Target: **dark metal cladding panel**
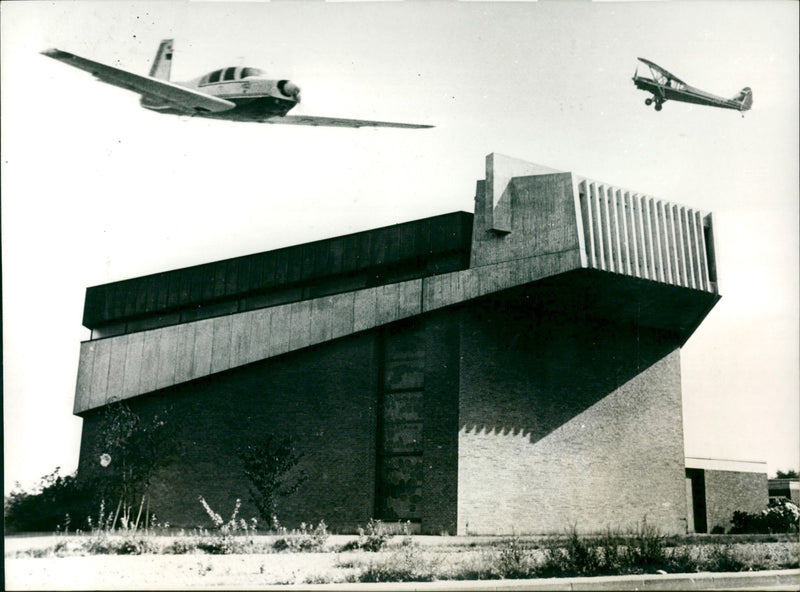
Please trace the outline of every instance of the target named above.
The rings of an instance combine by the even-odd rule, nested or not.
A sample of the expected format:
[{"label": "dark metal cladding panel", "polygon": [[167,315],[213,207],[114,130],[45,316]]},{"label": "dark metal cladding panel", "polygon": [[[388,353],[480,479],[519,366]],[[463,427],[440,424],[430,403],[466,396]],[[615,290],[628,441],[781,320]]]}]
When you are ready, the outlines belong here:
[{"label": "dark metal cladding panel", "polygon": [[372,242],[372,238],[377,232],[372,234],[364,233],[357,234],[355,269],[362,269],[369,266],[369,264],[372,260],[371,254]]},{"label": "dark metal cladding panel", "polygon": [[299,250],[293,271],[289,276],[289,281],[293,283],[297,281],[308,281],[314,277],[314,251],[317,246],[315,243],[303,244]]},{"label": "dark metal cladding panel", "polygon": [[369,243],[369,249],[365,255],[361,262],[361,266],[365,266],[363,262],[367,261],[371,264],[377,265],[381,265],[386,262],[387,248],[387,238],[392,234],[385,229],[382,229],[370,235],[364,235],[365,240],[373,239]]},{"label": "dark metal cladding panel", "polygon": [[431,236],[431,220],[426,220],[418,226],[415,229],[416,239],[417,253],[424,256],[430,252]]},{"label": "dark metal cladding panel", "polygon": [[430,248],[431,252],[437,252],[446,251],[448,244],[452,238],[452,225],[446,220],[439,219],[431,222],[431,243]]},{"label": "dark metal cladding panel", "polygon": [[344,238],[342,265],[342,273],[348,273],[353,271],[357,268],[358,258],[358,235],[350,235]]},{"label": "dark metal cladding panel", "polygon": [[296,276],[289,276],[291,277],[295,277],[298,279],[292,280],[292,284],[296,281],[302,281],[306,282],[315,278],[314,273],[314,264],[315,250],[318,248],[314,242],[310,244],[303,245],[298,254],[298,262],[299,266],[297,270]]},{"label": "dark metal cladding panel", "polygon": [[166,273],[160,273],[157,277],[158,290],[156,296],[156,303],[155,301],[156,310],[161,311],[166,310],[170,288],[170,275]]},{"label": "dark metal cladding panel", "polygon": [[288,276],[289,258],[288,249],[281,249],[275,253],[276,258],[274,263],[275,269],[275,274],[273,282],[273,285],[278,285],[286,283]]},{"label": "dark metal cladding panel", "polygon": [[236,294],[236,273],[235,260],[228,260],[223,262],[218,266],[224,270],[224,275],[223,290],[222,297],[229,297]]},{"label": "dark metal cladding panel", "polygon": [[338,274],[342,272],[345,241],[343,238],[337,238],[331,241],[331,246],[329,256],[328,269],[331,274]]},{"label": "dark metal cladding panel", "polygon": [[124,313],[124,301],[122,298],[122,293],[120,292],[118,283],[114,283],[109,286],[109,290],[108,292],[109,296],[106,303],[106,307],[109,312],[109,318],[120,318]]},{"label": "dark metal cladding panel", "polygon": [[399,252],[406,255],[410,254],[414,257],[418,256],[416,241],[416,229],[412,226],[406,226],[400,231]]},{"label": "dark metal cladding panel", "polygon": [[174,272],[166,274],[168,278],[167,296],[166,300],[165,307],[171,309],[181,305],[181,281],[184,275],[183,270],[179,270]]},{"label": "dark metal cladding panel", "polygon": [[261,254],[252,259],[250,273],[250,281],[251,291],[263,286],[268,285],[274,282],[275,265],[274,264],[274,253],[270,252]]},{"label": "dark metal cladding panel", "polygon": [[331,253],[331,242],[326,242],[324,246],[326,248],[317,248],[314,253],[313,272],[313,277],[318,278],[331,274],[329,262]]},{"label": "dark metal cladding panel", "polygon": [[137,311],[143,310],[146,305],[146,301],[147,281],[128,280],[120,283],[120,289],[124,295],[123,297],[125,302],[124,313],[127,316],[135,315]]},{"label": "dark metal cladding panel", "polygon": [[[157,310],[158,284],[158,276],[154,276],[150,275],[147,280],[145,291],[145,308],[144,312],[154,312]],[[143,312],[137,308],[136,313]]]},{"label": "dark metal cladding panel", "polygon": [[188,305],[193,302],[198,302],[202,300],[202,281],[203,279],[199,269],[196,267],[190,268],[189,283],[189,295],[187,300],[184,304]]},{"label": "dark metal cladding panel", "polygon": [[240,294],[246,294],[250,289],[250,268],[253,258],[251,257],[244,257],[238,260],[237,259],[236,274],[237,289]]},{"label": "dark metal cladding panel", "polygon": [[213,296],[216,300],[225,296],[226,282],[226,266],[224,261],[213,265],[214,273],[214,281]]},{"label": "dark metal cladding panel", "polygon": [[107,298],[107,291],[98,290],[93,288],[87,288],[85,293],[83,317],[82,322],[84,326],[92,322],[93,319],[100,318],[107,316],[105,309],[105,301]]},{"label": "dark metal cladding panel", "polygon": [[236,259],[232,259],[225,262],[225,296],[230,297],[234,296],[238,293],[237,278],[238,261]]},{"label": "dark metal cladding panel", "polygon": [[215,295],[216,276],[215,271],[215,267],[209,264],[210,265],[203,265],[199,272],[201,279],[202,290],[201,295],[203,301],[208,301],[213,299]]},{"label": "dark metal cladding panel", "polygon": [[356,233],[282,249],[240,257],[93,287],[86,290],[83,324],[90,328],[155,314],[161,314],[183,308],[193,308],[211,301],[235,298],[299,282],[310,282],[328,277],[362,272],[370,268],[415,260],[422,265],[421,257],[457,251],[464,253],[463,261],[468,262],[472,230],[472,214],[458,212],[402,224]]}]

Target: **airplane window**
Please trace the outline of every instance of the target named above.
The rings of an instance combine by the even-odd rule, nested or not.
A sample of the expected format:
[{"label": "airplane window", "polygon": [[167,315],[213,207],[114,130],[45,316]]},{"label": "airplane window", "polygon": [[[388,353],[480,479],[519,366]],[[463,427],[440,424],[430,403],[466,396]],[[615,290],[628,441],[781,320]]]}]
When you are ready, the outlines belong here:
[{"label": "airplane window", "polygon": [[235,72],[236,68],[234,67],[230,67],[225,70],[224,76],[224,80],[228,81],[229,80],[233,80],[235,77]]},{"label": "airplane window", "polygon": [[241,72],[240,78],[244,78],[252,76],[263,76],[266,74],[258,68],[244,67]]},{"label": "airplane window", "polygon": [[219,82],[222,72],[222,70],[218,70],[213,72],[209,75],[209,83],[212,83]]}]

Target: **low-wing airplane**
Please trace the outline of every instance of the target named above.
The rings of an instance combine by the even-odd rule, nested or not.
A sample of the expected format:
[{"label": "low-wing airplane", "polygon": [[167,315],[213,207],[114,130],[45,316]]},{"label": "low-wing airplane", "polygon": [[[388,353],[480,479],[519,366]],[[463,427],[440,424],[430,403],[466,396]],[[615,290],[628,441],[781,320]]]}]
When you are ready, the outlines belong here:
[{"label": "low-wing airplane", "polygon": [[747,87],[743,88],[737,96],[731,99],[725,99],[698,89],[689,85],[660,66],[644,58],[637,59],[649,67],[652,78],[638,75],[638,67],[633,80],[638,89],[650,92],[653,96],[645,100],[646,106],[655,103],[655,110],[660,111],[664,102],[671,100],[710,106],[737,110],[743,113],[751,108],[753,100],[751,88]]},{"label": "low-wing airplane", "polygon": [[259,68],[233,66],[217,70],[195,79],[184,82],[170,82],[173,47],[173,39],[168,39],[161,42],[148,77],[100,63],[54,48],[45,50],[41,54],[92,73],[98,80],[141,94],[141,107],[162,113],[237,121],[318,126],[351,127],[429,128],[434,126],[426,125],[311,116],[291,116],[286,114],[300,102],[300,87],[288,80],[272,80]]}]

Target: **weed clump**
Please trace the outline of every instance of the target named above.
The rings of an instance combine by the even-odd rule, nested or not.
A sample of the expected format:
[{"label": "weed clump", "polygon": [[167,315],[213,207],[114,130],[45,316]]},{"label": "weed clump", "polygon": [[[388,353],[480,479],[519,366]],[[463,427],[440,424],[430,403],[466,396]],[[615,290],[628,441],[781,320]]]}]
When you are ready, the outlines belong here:
[{"label": "weed clump", "polygon": [[316,526],[302,523],[299,530],[289,533],[283,528],[284,534],[273,543],[273,549],[277,551],[300,552],[317,552],[322,550],[329,536],[326,523],[322,519]]},{"label": "weed clump", "polygon": [[399,549],[382,558],[370,561],[367,565],[356,577],[356,581],[365,583],[388,582],[422,582],[435,580],[437,563],[433,560],[427,559],[421,555],[415,545],[404,545]]}]

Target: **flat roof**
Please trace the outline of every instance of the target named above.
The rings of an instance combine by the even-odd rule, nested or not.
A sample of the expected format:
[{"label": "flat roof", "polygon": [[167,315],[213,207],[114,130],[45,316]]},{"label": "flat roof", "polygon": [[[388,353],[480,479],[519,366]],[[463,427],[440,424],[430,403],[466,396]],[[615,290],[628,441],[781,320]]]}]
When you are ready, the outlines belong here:
[{"label": "flat roof", "polygon": [[767,473],[767,466],[766,461],[759,461],[694,457],[685,457],[685,467],[688,468],[709,470],[756,473]]},{"label": "flat roof", "polygon": [[371,268],[389,266],[407,261],[422,261],[438,255],[457,252],[469,254],[471,249],[473,214],[465,212],[456,212],[254,254],[129,279],[87,288],[84,307],[83,325],[90,329],[120,321],[159,315],[168,312],[263,292],[302,283],[312,283],[327,277],[339,276],[362,272]]}]

